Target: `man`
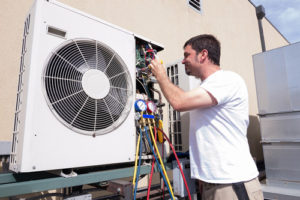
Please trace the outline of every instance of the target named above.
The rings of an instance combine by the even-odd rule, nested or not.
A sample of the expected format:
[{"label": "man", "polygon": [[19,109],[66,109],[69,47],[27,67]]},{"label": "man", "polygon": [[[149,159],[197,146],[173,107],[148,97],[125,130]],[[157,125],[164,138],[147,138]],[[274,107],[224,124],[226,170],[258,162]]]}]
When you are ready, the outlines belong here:
[{"label": "man", "polygon": [[165,97],[175,110],[182,111],[190,111],[190,117],[191,121],[189,145],[190,156],[191,176],[196,179],[201,180],[203,184],[203,188],[202,199],[226,200],[229,199],[263,199],[263,197],[259,182],[257,178],[258,172],[255,164],[251,156],[246,135],[249,121],[248,112],[248,95],[246,86],[242,78],[236,73],[220,69],[219,63],[220,57],[220,43],[214,36],[205,34],[193,37],[184,44],[184,58],[182,62],[185,66],[186,73],[201,79],[201,85],[193,90],[186,92],[171,83],[166,74],[164,66],[157,60],[153,60],[150,65],[153,74],[156,78]]}]

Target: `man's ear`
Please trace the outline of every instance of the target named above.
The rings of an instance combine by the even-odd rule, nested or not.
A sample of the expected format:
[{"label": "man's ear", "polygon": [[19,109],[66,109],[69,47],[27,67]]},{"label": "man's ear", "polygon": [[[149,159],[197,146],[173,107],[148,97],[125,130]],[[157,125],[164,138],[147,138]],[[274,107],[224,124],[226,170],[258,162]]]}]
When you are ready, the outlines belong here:
[{"label": "man's ear", "polygon": [[202,57],[203,59],[208,58],[208,51],[205,49],[204,49],[200,52],[202,52]]},{"label": "man's ear", "polygon": [[205,49],[204,48],[201,52],[200,51],[198,55],[197,55],[200,62],[203,62],[207,57],[208,59],[208,51]]}]

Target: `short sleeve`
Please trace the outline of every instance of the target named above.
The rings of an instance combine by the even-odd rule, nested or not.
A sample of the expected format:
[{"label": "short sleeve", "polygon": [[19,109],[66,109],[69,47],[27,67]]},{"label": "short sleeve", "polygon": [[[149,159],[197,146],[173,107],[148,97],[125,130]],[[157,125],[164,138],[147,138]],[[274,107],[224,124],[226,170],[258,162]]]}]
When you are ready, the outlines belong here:
[{"label": "short sleeve", "polygon": [[219,106],[220,105],[224,104],[238,97],[240,88],[242,83],[241,84],[241,79],[237,74],[233,73],[227,73],[223,71],[219,71],[217,72],[216,72],[210,76],[204,81],[202,83],[200,86],[210,93],[217,101]]}]

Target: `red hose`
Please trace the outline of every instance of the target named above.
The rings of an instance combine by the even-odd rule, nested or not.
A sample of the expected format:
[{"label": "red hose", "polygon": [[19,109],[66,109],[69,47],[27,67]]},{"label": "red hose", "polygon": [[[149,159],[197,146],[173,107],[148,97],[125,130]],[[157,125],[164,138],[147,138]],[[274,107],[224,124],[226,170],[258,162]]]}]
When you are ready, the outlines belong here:
[{"label": "red hose", "polygon": [[[150,192],[151,188],[152,178],[154,170],[155,158],[153,157],[152,165],[151,170],[150,176],[149,179],[148,187],[147,196],[147,200],[149,200]],[[154,127],[155,140],[157,140],[157,133],[155,128]]]},{"label": "red hose", "polygon": [[[163,183],[162,187],[163,199],[165,199],[165,186],[164,188],[165,184],[164,186],[164,181],[162,181],[162,185]],[[162,144],[162,159],[164,159],[164,142],[160,144]]]},{"label": "red hose", "polygon": [[152,178],[154,170],[155,158],[153,158],[151,171],[149,179],[148,187],[147,196],[147,200],[149,200],[150,192],[151,188]]},{"label": "red hose", "polygon": [[189,200],[192,200],[191,196],[186,180],[182,169],[178,158],[175,150],[169,139],[163,131],[164,130],[162,130],[158,128],[158,130],[159,130],[163,133],[165,138],[168,142],[173,152],[175,157],[181,173],[182,177],[184,181],[185,186],[188,193]]}]

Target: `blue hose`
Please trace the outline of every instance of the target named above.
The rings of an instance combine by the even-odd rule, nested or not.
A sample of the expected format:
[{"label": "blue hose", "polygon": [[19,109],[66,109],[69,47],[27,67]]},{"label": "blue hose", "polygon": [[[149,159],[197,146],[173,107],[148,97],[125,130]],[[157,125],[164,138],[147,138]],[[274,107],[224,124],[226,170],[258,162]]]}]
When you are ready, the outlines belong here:
[{"label": "blue hose", "polygon": [[[142,151],[142,142],[140,142],[139,153],[139,159],[137,172],[136,179],[135,184],[136,182],[134,192],[134,200],[136,200],[136,195],[139,178],[140,170],[141,161]],[[142,140],[142,135],[143,137],[142,133],[141,128],[140,131],[140,140]]]},{"label": "blue hose", "polygon": [[[167,187],[169,193],[172,200],[174,200],[173,196],[172,195],[168,184],[166,180],[163,172],[159,163],[153,147],[151,143],[151,141],[148,134],[147,130],[145,127],[145,131],[147,139],[152,151],[155,158],[156,162],[161,174],[162,174],[163,179]],[[141,133],[141,129],[140,127],[140,131]]]}]

